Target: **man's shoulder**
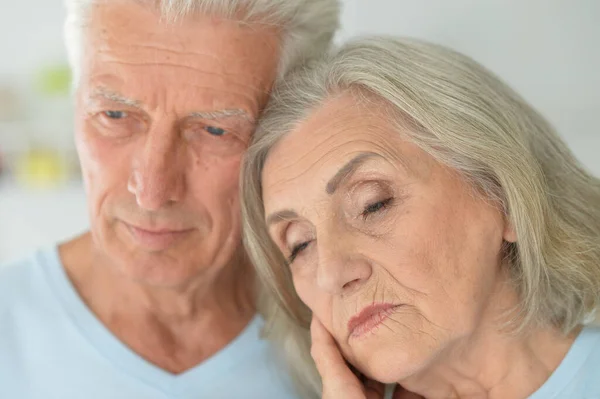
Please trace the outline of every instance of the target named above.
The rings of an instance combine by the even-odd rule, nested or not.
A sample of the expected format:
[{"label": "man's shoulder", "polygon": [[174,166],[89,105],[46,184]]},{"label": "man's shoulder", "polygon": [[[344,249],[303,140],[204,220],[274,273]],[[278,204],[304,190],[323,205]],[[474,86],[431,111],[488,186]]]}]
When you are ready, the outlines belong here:
[{"label": "man's shoulder", "polygon": [[50,252],[50,250],[44,251],[39,250],[31,253],[23,257],[0,264],[0,314],[7,310],[7,307],[14,307],[20,300],[29,301],[33,300],[41,293],[39,285],[44,281],[44,260]]}]

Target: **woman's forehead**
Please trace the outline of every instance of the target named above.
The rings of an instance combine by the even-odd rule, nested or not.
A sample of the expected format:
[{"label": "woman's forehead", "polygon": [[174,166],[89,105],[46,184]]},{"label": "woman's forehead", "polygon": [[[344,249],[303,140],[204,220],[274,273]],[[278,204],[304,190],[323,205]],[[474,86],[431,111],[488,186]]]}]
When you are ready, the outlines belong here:
[{"label": "woman's forehead", "polygon": [[301,184],[305,190],[316,184],[326,185],[326,181],[355,156],[365,153],[374,154],[396,166],[412,172],[419,170],[431,161],[430,157],[406,139],[407,135],[394,123],[389,114],[379,108],[373,103],[359,105],[353,95],[347,94],[326,101],[323,105],[309,114],[308,118],[298,124],[289,134],[285,136],[271,149],[263,170],[263,195],[266,196],[285,187],[293,187]]},{"label": "woman's forehead", "polygon": [[330,157],[343,156],[349,151],[357,151],[382,144],[393,138],[392,125],[389,121],[384,120],[363,106],[358,106],[352,96],[344,95],[327,101],[317,109],[309,113],[308,117],[296,125],[294,129],[280,140],[271,150],[267,159],[265,169],[272,167],[278,169],[287,165],[291,168],[295,169],[321,163]]}]

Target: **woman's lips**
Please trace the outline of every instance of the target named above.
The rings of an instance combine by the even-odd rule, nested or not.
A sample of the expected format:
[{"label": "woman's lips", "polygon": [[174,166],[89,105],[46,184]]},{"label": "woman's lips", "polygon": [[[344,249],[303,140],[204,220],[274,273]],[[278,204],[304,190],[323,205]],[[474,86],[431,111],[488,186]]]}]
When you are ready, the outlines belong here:
[{"label": "woman's lips", "polygon": [[365,307],[348,321],[348,330],[351,338],[359,338],[364,336],[375,329],[380,324],[390,316],[400,305],[385,303],[380,304],[375,304]]}]

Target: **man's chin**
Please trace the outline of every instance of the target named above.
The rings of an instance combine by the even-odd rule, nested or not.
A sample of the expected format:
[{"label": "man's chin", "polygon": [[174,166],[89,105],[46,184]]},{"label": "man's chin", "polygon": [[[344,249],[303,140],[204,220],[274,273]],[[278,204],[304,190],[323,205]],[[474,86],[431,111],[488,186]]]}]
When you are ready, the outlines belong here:
[{"label": "man's chin", "polygon": [[105,259],[103,267],[110,267],[121,276],[129,280],[151,286],[164,287],[178,287],[184,285],[196,276],[200,271],[201,265],[198,257],[193,256],[197,251],[180,244],[161,250],[149,249],[139,245],[133,240],[129,234],[119,231],[115,236],[114,231],[110,231],[96,242],[96,247]]},{"label": "man's chin", "polygon": [[131,280],[144,285],[167,288],[173,288],[183,286],[195,277],[199,272],[199,265],[188,260],[178,259],[168,254],[148,252],[140,250],[133,252],[123,252],[114,254],[115,264],[118,268],[119,272]]},{"label": "man's chin", "polygon": [[[144,232],[131,232],[125,223],[119,223],[118,227],[114,225],[106,229],[97,238],[95,245],[106,258],[108,265],[112,265],[119,274],[133,281],[151,286],[162,287],[181,287],[193,280],[199,275],[204,275],[209,269],[213,269],[221,263],[219,259],[213,259],[215,252],[214,238],[209,236],[203,236],[198,229],[183,233],[177,237],[146,237]],[[223,256],[227,258],[226,247],[217,251]],[[213,264],[215,260],[219,260],[218,264]]]}]

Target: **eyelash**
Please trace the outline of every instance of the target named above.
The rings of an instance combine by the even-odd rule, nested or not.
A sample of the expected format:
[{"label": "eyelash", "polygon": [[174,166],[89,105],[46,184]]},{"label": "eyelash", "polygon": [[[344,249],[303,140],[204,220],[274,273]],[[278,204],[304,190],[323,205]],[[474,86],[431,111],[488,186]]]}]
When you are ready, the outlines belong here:
[{"label": "eyelash", "polygon": [[297,245],[292,249],[291,254],[288,259],[288,264],[291,264],[296,258],[310,243],[310,241],[306,241]]},{"label": "eyelash", "polygon": [[216,126],[207,125],[203,129],[211,135],[217,137],[219,137],[223,136],[227,134],[227,130],[224,129]]},{"label": "eyelash", "polygon": [[[114,120],[120,120],[124,119],[128,117],[128,113],[124,111],[114,110],[107,110],[109,111],[104,111],[103,114],[108,118]],[[120,117],[116,117],[115,113],[116,114],[120,114],[121,115]]]},{"label": "eyelash", "polygon": [[361,217],[365,220],[369,218],[372,214],[379,212],[385,209],[391,204],[394,199],[395,198],[391,197],[384,200],[379,201],[369,204],[366,206],[361,214]]},{"label": "eyelash", "polygon": [[[367,205],[361,214],[361,217],[366,220],[369,216],[373,214],[381,211],[387,208],[395,198],[391,197],[390,198]],[[303,250],[307,248],[311,241],[307,241],[297,245],[291,250],[291,254],[288,259],[288,264],[292,264],[296,258]]]}]

